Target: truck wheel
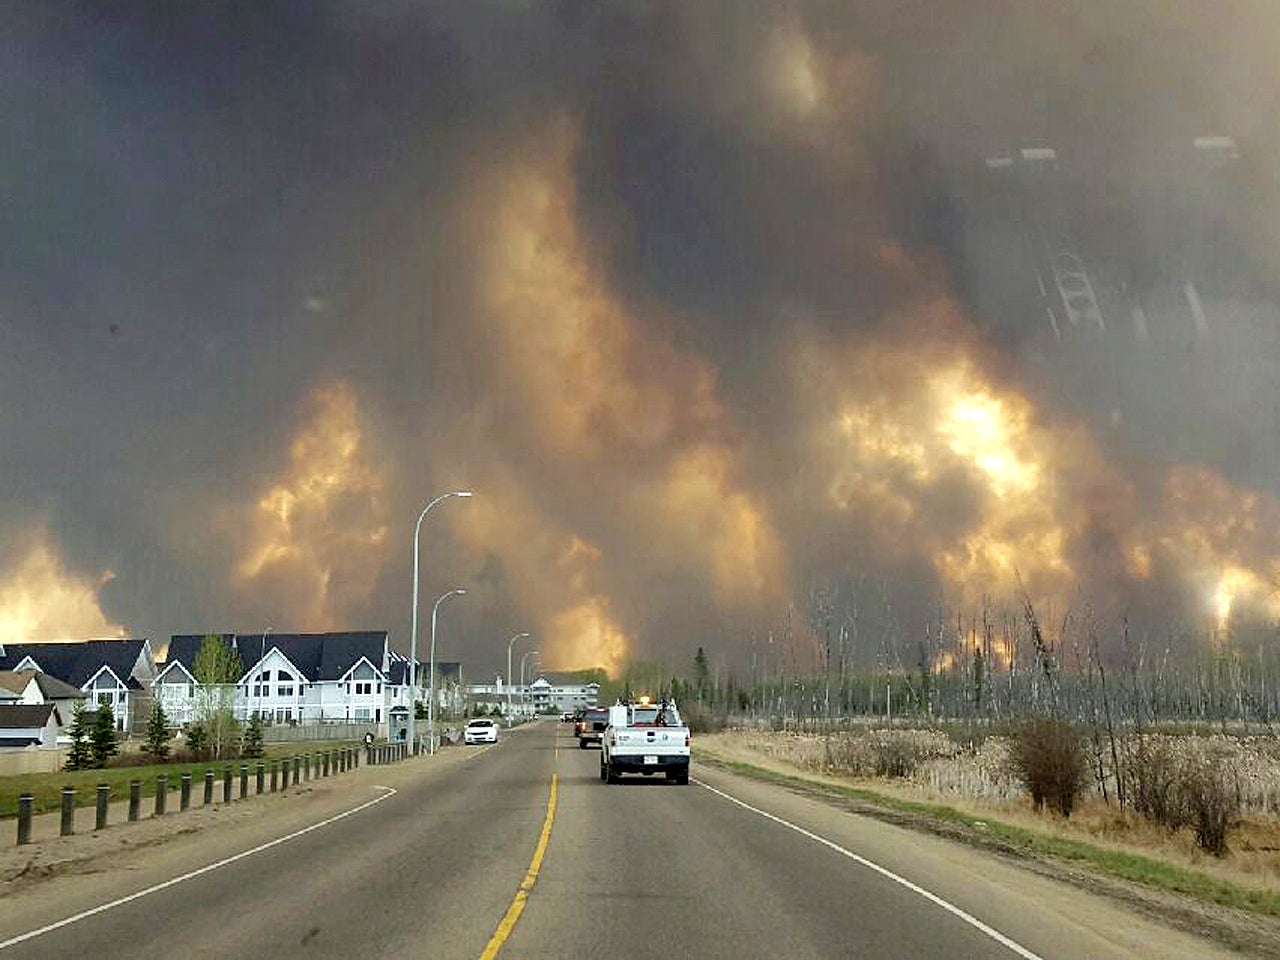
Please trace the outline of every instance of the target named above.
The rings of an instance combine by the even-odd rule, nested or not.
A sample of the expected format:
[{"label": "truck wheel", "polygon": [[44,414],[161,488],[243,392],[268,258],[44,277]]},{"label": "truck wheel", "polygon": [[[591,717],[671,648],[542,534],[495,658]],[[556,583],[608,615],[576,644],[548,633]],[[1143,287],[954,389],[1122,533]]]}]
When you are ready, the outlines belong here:
[{"label": "truck wheel", "polygon": [[615,784],[619,783],[620,779],[619,775],[614,770],[611,764],[606,764],[604,768],[606,776],[606,783],[611,784]]},{"label": "truck wheel", "polygon": [[587,749],[587,742],[583,739],[579,739],[578,745],[580,749]]},{"label": "truck wheel", "polygon": [[602,756],[599,775],[602,782],[608,782],[607,769]]}]

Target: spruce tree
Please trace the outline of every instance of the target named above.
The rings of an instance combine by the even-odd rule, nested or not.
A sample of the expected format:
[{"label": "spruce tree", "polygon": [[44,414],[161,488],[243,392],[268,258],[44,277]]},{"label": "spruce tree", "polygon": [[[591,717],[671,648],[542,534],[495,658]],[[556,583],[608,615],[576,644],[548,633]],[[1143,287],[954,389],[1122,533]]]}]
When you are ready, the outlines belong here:
[{"label": "spruce tree", "polygon": [[187,748],[190,752],[193,759],[203,759],[208,745],[208,738],[206,730],[202,723],[197,722],[192,724],[187,728],[186,737]]},{"label": "spruce tree", "polygon": [[96,712],[92,729],[90,734],[89,747],[92,759],[92,766],[99,768],[105,767],[108,761],[119,752],[113,711],[109,704],[100,704]]},{"label": "spruce tree", "polygon": [[170,748],[170,736],[167,718],[159,701],[155,699],[150,713],[146,730],[146,737],[142,750],[153,758],[158,763],[167,761]]},{"label": "spruce tree", "polygon": [[73,706],[72,721],[68,733],[71,739],[70,749],[63,769],[70,770],[81,770],[90,768],[92,761],[92,757],[89,746],[90,728],[90,722],[82,702],[78,702]]},{"label": "spruce tree", "polygon": [[264,756],[263,740],[263,733],[261,720],[257,712],[254,712],[250,718],[244,733],[241,753],[243,758],[250,759],[258,759]]}]

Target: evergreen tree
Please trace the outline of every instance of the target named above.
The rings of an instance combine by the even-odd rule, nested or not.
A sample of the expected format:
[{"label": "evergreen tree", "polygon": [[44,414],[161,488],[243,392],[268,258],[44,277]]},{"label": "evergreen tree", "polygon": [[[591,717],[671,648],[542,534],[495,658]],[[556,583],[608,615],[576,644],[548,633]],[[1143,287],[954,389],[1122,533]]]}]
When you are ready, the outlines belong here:
[{"label": "evergreen tree", "polygon": [[168,720],[159,701],[155,700],[149,716],[146,732],[146,739],[141,751],[148,754],[157,762],[164,762],[168,759],[170,734],[168,727]]},{"label": "evergreen tree", "polygon": [[208,736],[203,724],[197,722],[190,725],[186,732],[187,747],[194,759],[202,759],[208,745]]},{"label": "evergreen tree", "polygon": [[68,732],[71,739],[71,746],[64,766],[65,770],[81,770],[90,768],[92,763],[92,756],[89,748],[90,720],[82,702],[78,702],[73,706],[72,722]]},{"label": "evergreen tree", "polygon": [[700,702],[706,699],[709,689],[709,668],[708,659],[702,646],[698,646],[694,660],[695,672],[695,682],[697,697]]},{"label": "evergreen tree", "polygon": [[250,759],[258,759],[264,756],[263,739],[263,732],[261,720],[257,712],[254,712],[250,718],[244,733],[241,753],[243,758]]},{"label": "evergreen tree", "polygon": [[99,768],[105,767],[108,761],[119,752],[114,715],[110,704],[99,704],[96,711],[89,741],[89,749],[92,759],[92,766]]}]

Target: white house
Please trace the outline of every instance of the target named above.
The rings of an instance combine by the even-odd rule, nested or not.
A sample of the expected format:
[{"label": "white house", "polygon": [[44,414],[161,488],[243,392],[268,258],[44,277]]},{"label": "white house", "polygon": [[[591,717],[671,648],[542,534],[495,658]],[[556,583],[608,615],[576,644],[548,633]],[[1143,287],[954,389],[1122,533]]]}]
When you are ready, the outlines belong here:
[{"label": "white house", "polygon": [[81,641],[5,644],[0,655],[0,671],[45,673],[81,691],[87,698],[86,709],[95,709],[100,705],[110,705],[115,716],[118,729],[127,733],[142,726],[146,718],[140,715],[146,706],[146,692],[155,676],[152,648],[147,638],[128,639],[97,639]]},{"label": "white house", "polygon": [[504,684],[500,676],[493,683],[473,684],[465,688],[467,697],[474,703],[481,706],[498,707],[505,715],[510,701],[512,713],[563,712],[597,705],[600,685],[593,682],[583,683],[572,675],[540,674],[528,685]]},{"label": "white house", "polygon": [[[387,631],[370,631],[316,634],[217,634],[239,657],[241,672],[231,692],[234,712],[243,720],[257,714],[267,723],[367,722],[386,724],[391,708],[408,704],[406,659],[389,651]],[[194,719],[200,691],[195,674],[195,660],[205,635],[178,635],[173,637],[153,688],[172,724],[185,724]]]},{"label": "white house", "polygon": [[64,727],[71,723],[76,704],[85,702],[88,696],[77,688],[42,672],[28,672],[0,671],[0,702],[13,702],[27,704],[55,704]]},{"label": "white house", "polygon": [[63,722],[56,705],[50,703],[38,704],[6,703],[0,705],[0,747],[27,747],[32,746],[55,747]]}]

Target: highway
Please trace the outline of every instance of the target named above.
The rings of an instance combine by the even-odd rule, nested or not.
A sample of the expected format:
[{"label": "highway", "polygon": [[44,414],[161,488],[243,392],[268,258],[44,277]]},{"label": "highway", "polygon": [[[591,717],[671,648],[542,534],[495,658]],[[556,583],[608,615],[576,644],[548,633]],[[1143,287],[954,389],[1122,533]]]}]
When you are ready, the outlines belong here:
[{"label": "highway", "polygon": [[613,787],[598,781],[598,750],[578,750],[568,726],[545,721],[514,731],[495,747],[445,749],[435,758],[362,769],[349,778],[317,783],[302,796],[251,801],[254,815],[94,863],[92,868],[22,886],[0,901],[0,960],[57,957],[302,957],[557,958],[609,956],[943,958],[1217,957],[1233,955],[1139,916],[1102,898],[1026,871],[988,854],[839,811],[779,789],[696,764],[688,787],[635,777]]}]

